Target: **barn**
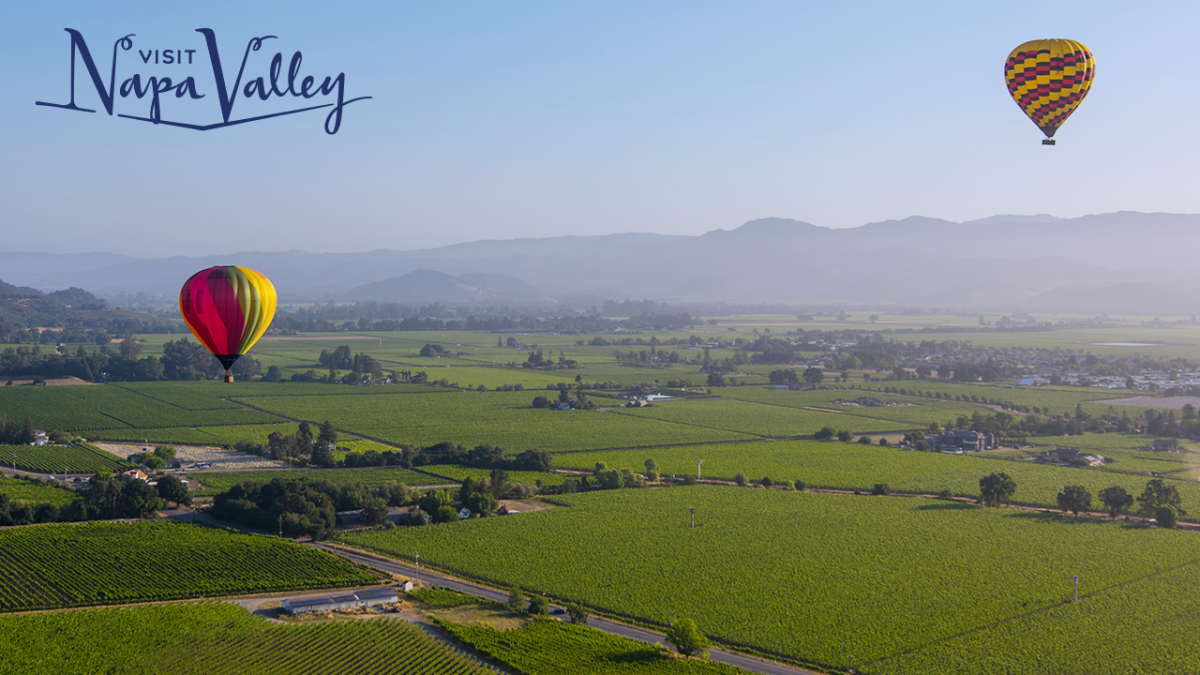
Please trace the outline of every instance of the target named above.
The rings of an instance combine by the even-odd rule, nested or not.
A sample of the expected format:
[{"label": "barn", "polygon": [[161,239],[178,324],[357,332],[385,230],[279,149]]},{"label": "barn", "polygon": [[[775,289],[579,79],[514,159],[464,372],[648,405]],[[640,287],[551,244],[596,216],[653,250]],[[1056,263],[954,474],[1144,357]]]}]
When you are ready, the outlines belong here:
[{"label": "barn", "polygon": [[282,603],[283,610],[293,615],[306,612],[326,612],[369,607],[384,604],[396,603],[398,599],[396,589],[384,587],[357,591],[351,593],[328,596],[314,596],[301,598],[285,599]]}]

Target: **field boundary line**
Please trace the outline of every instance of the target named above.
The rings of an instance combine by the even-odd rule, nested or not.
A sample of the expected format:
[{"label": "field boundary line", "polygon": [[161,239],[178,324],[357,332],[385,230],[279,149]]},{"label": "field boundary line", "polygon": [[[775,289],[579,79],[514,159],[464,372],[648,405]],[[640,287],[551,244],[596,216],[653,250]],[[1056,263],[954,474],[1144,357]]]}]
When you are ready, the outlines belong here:
[{"label": "field boundary line", "polygon": [[[1020,621],[1071,604],[1077,604],[1069,600],[1065,600],[1060,602],[984,625],[980,626],[891,655],[887,656],[862,664],[864,667],[878,664],[893,659],[905,656],[970,635],[990,630],[1003,625]],[[1200,559],[1195,559],[1175,566],[1122,582],[1088,593],[1080,595],[1080,602],[1112,591],[1186,568],[1200,563]]]}]

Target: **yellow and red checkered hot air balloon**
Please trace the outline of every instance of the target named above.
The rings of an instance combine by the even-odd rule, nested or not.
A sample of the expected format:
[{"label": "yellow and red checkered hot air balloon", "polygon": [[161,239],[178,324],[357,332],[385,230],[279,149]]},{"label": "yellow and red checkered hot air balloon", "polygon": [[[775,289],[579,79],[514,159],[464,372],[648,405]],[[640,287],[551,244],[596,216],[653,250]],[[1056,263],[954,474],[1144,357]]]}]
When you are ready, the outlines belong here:
[{"label": "yellow and red checkered hot air balloon", "polygon": [[1042,39],[1024,43],[1011,52],[1005,66],[1005,79],[1010,93],[1022,110],[1045,134],[1044,145],[1054,145],[1053,136],[1057,130],[1075,110],[1086,96],[1094,79],[1095,65],[1094,57],[1087,47],[1076,41],[1064,39]]},{"label": "yellow and red checkered hot air balloon", "polygon": [[254,270],[239,266],[216,266],[194,274],[183,284],[179,301],[181,315],[196,338],[210,350],[226,369],[225,382],[233,382],[230,366],[263,335],[274,316],[277,300],[275,288],[266,277]]}]

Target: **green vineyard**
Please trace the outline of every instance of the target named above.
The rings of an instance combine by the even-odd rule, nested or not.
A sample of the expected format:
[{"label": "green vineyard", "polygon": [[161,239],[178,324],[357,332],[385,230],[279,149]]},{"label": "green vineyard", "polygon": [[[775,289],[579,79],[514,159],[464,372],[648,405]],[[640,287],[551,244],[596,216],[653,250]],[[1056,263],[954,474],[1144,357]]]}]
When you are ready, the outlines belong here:
[{"label": "green vineyard", "polygon": [[[498,585],[521,584],[563,601],[577,601],[599,610],[665,625],[673,614],[693,618],[711,636],[760,650],[842,669],[936,644],[966,631],[1056,606],[1070,598],[1072,575],[1080,576],[1082,593],[1103,592],[1177,566],[1200,564],[1200,539],[1189,533],[927,500],[801,493],[742,488],[697,486],[567,495],[555,499],[566,506],[519,516],[351,534],[345,540],[404,557],[420,550],[421,561],[493,580]],[[696,529],[689,528],[689,508],[696,507]],[[1189,627],[1197,628],[1195,615],[1186,615]],[[1161,610],[1175,617],[1175,606]]]},{"label": "green vineyard", "polygon": [[501,631],[486,625],[465,626],[443,621],[437,623],[467,646],[509,666],[523,675],[557,675],[561,673],[586,673],[590,675],[621,675],[629,672],[644,675],[729,675],[748,674],[745,670],[724,664],[697,660],[672,658],[661,648],[582,626],[539,617],[530,625],[517,629]]},{"label": "green vineyard", "polygon": [[0,573],[6,581],[0,588],[0,611],[15,611],[294,590],[331,588],[374,583],[376,577],[337,557],[281,540],[195,525],[168,523],[96,523],[73,525],[37,525],[0,531]]},{"label": "green vineyard", "polygon": [[14,461],[18,469],[38,473],[52,474],[67,471],[74,473],[91,473],[99,471],[117,472],[138,465],[118,458],[93,446],[85,444],[76,444],[68,446],[47,445],[43,446],[0,446],[0,464],[10,465]]},{"label": "green vineyard", "polygon": [[472,675],[494,672],[444,646],[408,622],[383,619],[303,625],[274,625],[233,604],[182,603],[153,606],[23,615],[0,617],[0,675],[60,675],[64,673],[121,673],[131,675],[170,673],[174,675]]}]

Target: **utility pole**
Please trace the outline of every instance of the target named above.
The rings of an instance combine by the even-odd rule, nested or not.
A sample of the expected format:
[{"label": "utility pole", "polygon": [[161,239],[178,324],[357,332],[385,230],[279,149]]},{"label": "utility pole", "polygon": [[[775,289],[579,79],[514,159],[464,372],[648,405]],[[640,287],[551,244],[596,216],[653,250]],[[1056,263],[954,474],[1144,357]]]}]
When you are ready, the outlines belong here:
[{"label": "utility pole", "polygon": [[697,480],[699,480],[701,476],[701,466],[704,461],[705,460],[701,459],[699,461],[698,459],[697,472]]},{"label": "utility pole", "polygon": [[278,516],[279,530],[279,537],[281,538],[283,537],[282,526],[282,513]]},{"label": "utility pole", "polygon": [[419,584],[419,552],[415,552],[415,567],[416,565],[415,581]]},{"label": "utility pole", "polygon": [[690,505],[691,524],[691,528],[694,529],[695,525],[695,507]]},{"label": "utility pole", "polygon": [[1073,576],[1074,584],[1074,602],[1078,604],[1079,598],[1079,576]]}]

